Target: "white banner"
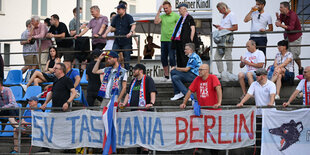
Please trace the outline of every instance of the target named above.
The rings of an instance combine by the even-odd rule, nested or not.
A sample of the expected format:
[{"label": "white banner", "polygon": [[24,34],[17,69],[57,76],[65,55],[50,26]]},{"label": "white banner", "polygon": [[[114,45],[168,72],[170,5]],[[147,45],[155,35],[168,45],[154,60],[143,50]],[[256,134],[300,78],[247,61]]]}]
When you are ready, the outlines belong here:
[{"label": "white banner", "polygon": [[[230,110],[202,110],[199,117],[195,116],[192,110],[176,112],[147,112],[143,111],[125,112],[118,112],[116,121],[117,145],[118,148],[124,148],[140,146],[154,150],[167,151],[180,150],[194,148],[230,149],[253,145],[255,142],[256,121],[255,107],[251,108]],[[89,147],[102,148],[103,135],[104,131],[102,120],[102,113],[98,111],[84,110],[61,113],[53,113],[33,112],[32,145],[60,149],[69,149],[81,147]]]},{"label": "white banner", "polygon": [[98,111],[84,110],[77,110],[79,111],[60,113],[48,113],[32,111],[32,145],[41,147],[45,147],[57,149],[72,149],[74,148],[85,147],[102,148],[103,139],[104,131],[102,117],[102,112]]},{"label": "white banner", "polygon": [[310,140],[310,109],[303,109],[291,111],[280,111],[268,109],[264,109],[263,112],[262,140],[262,144],[261,155],[289,155],[293,154],[302,155],[308,155],[310,151],[309,152]]}]

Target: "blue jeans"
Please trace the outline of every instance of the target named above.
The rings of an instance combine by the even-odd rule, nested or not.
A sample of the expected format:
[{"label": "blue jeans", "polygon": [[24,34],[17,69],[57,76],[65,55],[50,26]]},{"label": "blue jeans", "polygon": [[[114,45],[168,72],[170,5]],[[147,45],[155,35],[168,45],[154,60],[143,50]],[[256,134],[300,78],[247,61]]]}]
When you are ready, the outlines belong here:
[{"label": "blue jeans", "polygon": [[162,41],[161,44],[161,60],[163,67],[169,66],[168,65],[168,55],[169,57],[169,62],[170,66],[174,66],[176,65],[176,61],[175,59],[176,55],[175,54],[175,50],[171,48],[171,42],[169,41]]},{"label": "blue jeans", "polygon": [[197,76],[190,71],[186,72],[184,72],[178,71],[174,69],[174,70],[171,71],[171,77],[173,85],[174,90],[174,94],[177,94],[181,92],[185,95],[186,95],[187,91],[187,89],[183,83],[188,82],[188,83],[190,82],[191,83],[196,77]]},{"label": "blue jeans", "polygon": [[[125,69],[128,70],[129,70],[129,69],[130,64],[129,66],[130,56],[132,52],[132,51],[122,51],[124,57],[125,65]],[[119,49],[132,49],[132,45],[130,44],[124,45],[120,45],[115,42],[114,43],[112,49],[112,50]]]}]

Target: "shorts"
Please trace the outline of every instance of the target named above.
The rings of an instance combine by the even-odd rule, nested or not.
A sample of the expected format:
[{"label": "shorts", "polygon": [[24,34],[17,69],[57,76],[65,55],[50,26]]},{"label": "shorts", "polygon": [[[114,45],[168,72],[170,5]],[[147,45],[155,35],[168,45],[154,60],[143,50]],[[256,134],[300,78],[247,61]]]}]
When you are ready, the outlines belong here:
[{"label": "shorts", "polygon": [[38,60],[37,55],[28,55],[24,56],[25,65],[29,65],[34,64],[38,65]]},{"label": "shorts", "polygon": [[44,73],[42,72],[43,75],[47,82],[54,82],[56,79],[55,75],[53,74]]},{"label": "shorts", "polygon": [[299,54],[300,56],[301,47],[299,46],[295,46],[291,47],[291,45],[299,45],[301,44],[302,36],[300,37],[296,40],[292,42],[289,42],[289,47],[288,51],[292,53],[293,55],[293,59],[300,59]]},{"label": "shorts", "polygon": [[295,75],[294,72],[290,72],[287,70],[286,69],[284,78],[281,79],[284,81],[290,81],[294,80]]},{"label": "shorts", "polygon": [[[256,81],[256,75],[254,71],[248,71],[253,73],[253,80]],[[245,82],[248,83],[248,79],[246,75],[247,72],[244,72],[245,78]]]}]

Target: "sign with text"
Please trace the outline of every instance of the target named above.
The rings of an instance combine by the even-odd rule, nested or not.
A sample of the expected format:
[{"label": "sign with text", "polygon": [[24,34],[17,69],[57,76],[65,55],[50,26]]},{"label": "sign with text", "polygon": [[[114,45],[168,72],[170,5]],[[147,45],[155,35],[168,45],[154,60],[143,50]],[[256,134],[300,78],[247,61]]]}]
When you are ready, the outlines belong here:
[{"label": "sign with text", "polygon": [[[256,120],[255,107],[249,108],[230,110],[201,110],[201,116],[195,116],[192,110],[176,112],[148,112],[144,111],[124,112],[118,112],[116,122],[117,148],[125,148],[141,146],[152,150],[167,151],[179,150],[195,148],[230,149],[239,148],[255,144],[255,133],[256,129],[255,124]],[[53,113],[33,112],[33,116],[32,145],[60,149],[68,149],[82,147],[91,147],[102,148],[103,136],[104,131],[101,112],[88,110],[79,110],[79,111],[60,113]]]},{"label": "sign with text", "polygon": [[[178,10],[177,6],[183,3],[187,4],[188,5],[188,9],[186,10],[195,11],[207,11],[211,10],[211,5],[210,0],[169,0],[170,4],[171,3],[173,11],[174,10]],[[157,8],[159,8],[160,4],[161,6],[164,0],[157,0]]]}]

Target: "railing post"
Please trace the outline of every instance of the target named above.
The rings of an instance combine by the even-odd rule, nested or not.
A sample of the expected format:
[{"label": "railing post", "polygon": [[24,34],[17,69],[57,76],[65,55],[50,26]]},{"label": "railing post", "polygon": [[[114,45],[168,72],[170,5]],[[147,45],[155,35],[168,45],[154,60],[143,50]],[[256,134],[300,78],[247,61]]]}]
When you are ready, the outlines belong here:
[{"label": "railing post", "polygon": [[138,65],[140,62],[140,35],[138,35],[138,46],[137,44],[138,52]]},{"label": "railing post", "polygon": [[42,51],[41,44],[41,38],[36,41],[39,41],[39,45],[38,58],[39,69],[42,71],[43,71],[43,69],[41,65],[42,65],[41,62],[41,55]]},{"label": "railing post", "polygon": [[[21,112],[21,107],[19,107],[18,111],[19,109],[19,118],[18,127],[19,125],[18,134],[18,152],[21,152],[21,145],[20,147],[21,143],[21,124],[22,120],[21,116],[22,110]],[[13,140],[14,138],[13,142],[15,140],[13,135]]]}]

